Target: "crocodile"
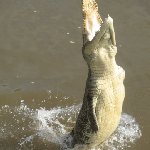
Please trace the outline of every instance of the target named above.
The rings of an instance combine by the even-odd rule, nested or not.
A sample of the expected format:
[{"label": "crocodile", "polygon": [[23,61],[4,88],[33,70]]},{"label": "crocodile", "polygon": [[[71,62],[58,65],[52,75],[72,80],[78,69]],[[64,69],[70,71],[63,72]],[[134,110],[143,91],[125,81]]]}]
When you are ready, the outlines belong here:
[{"label": "crocodile", "polygon": [[85,91],[83,99],[82,107],[81,108],[74,127],[71,133],[72,139],[73,139],[72,143],[73,147],[77,144],[83,144],[87,145],[96,146],[100,144],[106,140],[116,129],[119,123],[121,116],[123,103],[125,95],[125,88],[123,82],[125,78],[125,72],[123,68],[117,65],[115,57],[117,50],[114,27],[113,24],[113,19],[109,15],[103,22],[100,15],[98,12],[98,5],[95,0],[82,0],[83,24],[83,42],[82,53],[88,67],[88,77],[86,83]]}]

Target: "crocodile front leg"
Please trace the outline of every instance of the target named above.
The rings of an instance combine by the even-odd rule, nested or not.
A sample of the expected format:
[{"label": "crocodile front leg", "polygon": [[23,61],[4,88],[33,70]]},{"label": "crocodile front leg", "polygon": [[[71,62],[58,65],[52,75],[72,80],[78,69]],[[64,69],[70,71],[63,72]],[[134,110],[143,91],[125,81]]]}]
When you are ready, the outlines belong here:
[{"label": "crocodile front leg", "polygon": [[90,93],[88,93],[87,98],[87,103],[88,107],[87,105],[88,109],[88,117],[91,127],[92,132],[97,132],[99,129],[98,121],[97,120],[95,109],[96,108],[97,100],[98,96],[94,95]]}]

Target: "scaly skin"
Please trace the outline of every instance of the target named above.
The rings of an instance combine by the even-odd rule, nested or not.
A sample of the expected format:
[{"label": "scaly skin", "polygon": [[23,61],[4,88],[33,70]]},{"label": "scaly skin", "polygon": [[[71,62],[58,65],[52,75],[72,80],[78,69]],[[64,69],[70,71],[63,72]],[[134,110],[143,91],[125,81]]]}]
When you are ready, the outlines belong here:
[{"label": "scaly skin", "polygon": [[[84,42],[82,50],[84,59],[87,63],[89,72],[86,84],[85,92],[82,106],[72,133],[73,141],[73,146],[76,144],[86,144],[92,146],[96,146],[104,141],[114,132],[118,125],[120,120],[122,109],[123,102],[125,95],[125,91],[123,83],[125,76],[125,71],[121,67],[116,64],[115,57],[117,50],[116,44],[115,35],[112,18],[108,16],[104,22],[101,26],[100,31],[97,32],[95,36],[92,40],[88,40]],[[86,35],[88,36],[88,32]]]}]

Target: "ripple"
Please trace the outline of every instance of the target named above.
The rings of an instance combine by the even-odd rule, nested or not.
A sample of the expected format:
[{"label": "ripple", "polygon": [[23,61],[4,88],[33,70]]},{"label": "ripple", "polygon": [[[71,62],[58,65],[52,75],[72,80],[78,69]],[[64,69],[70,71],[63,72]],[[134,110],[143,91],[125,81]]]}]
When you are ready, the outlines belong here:
[{"label": "ripple", "polygon": [[[49,110],[44,109],[46,108],[33,109],[29,108],[26,104],[25,106],[24,100],[21,100],[21,102],[20,106],[11,107],[7,105],[2,106],[0,109],[0,119],[2,120],[0,124],[0,128],[2,132],[0,133],[0,137],[1,141],[5,139],[17,137],[16,142],[17,140],[18,146],[19,148],[24,147],[26,145],[30,145],[31,148],[33,144],[33,143],[37,138],[47,142],[54,143],[61,146],[61,147],[66,148],[66,145],[63,143],[64,139],[71,130],[73,127],[78,114],[82,104],[63,107],[56,107]],[[95,147],[95,150],[120,150],[126,147],[130,147],[134,142],[142,136],[139,126],[134,117],[130,116],[129,114],[123,113],[118,127],[114,134],[106,141],[101,145],[97,147]],[[73,150],[82,148],[80,147],[82,146],[78,145]]]}]

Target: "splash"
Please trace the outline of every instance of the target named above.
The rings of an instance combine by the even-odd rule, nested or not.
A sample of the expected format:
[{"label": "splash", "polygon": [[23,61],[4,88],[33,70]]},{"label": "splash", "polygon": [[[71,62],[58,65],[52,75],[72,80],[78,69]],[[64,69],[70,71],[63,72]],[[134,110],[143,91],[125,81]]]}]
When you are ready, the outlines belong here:
[{"label": "splash", "polygon": [[135,119],[131,116],[125,113],[123,113],[121,117],[120,123],[117,129],[113,135],[106,141],[105,141],[103,145],[99,146],[99,150],[101,149],[103,150],[107,149],[112,150],[120,150],[125,148],[126,147],[131,147],[132,142],[133,143],[142,136],[141,132],[139,128],[139,126]]},{"label": "splash", "polygon": [[[55,143],[55,144],[65,148],[66,146],[63,142],[65,137],[66,137],[73,127],[78,114],[82,104],[63,107],[58,107],[48,110],[44,108],[34,109],[29,108],[22,100],[20,106],[11,107],[11,106],[6,105],[1,107],[0,110],[0,119],[1,117],[0,130],[3,132],[0,132],[0,142],[9,138],[15,138],[17,137],[16,141],[18,149],[20,149],[28,145],[30,145],[31,149],[34,149],[34,145],[33,141],[36,141],[37,138],[43,140],[48,142],[46,143]],[[135,119],[131,116],[123,112],[120,123],[115,133],[106,141],[101,145],[95,148],[95,150],[120,150],[126,147],[130,147],[135,141],[141,137],[141,131],[138,124]],[[82,146],[78,145],[73,150],[82,148],[80,147]]]},{"label": "splash", "polygon": [[[39,121],[40,122],[39,131],[42,131],[39,133],[40,137],[44,138],[47,140],[57,144],[62,144],[63,142],[64,135],[65,135],[70,132],[72,128],[75,123],[75,119],[77,118],[78,113],[80,109],[80,105],[73,105],[73,106],[62,108],[61,107],[50,109],[52,110],[46,110],[42,108],[37,111],[37,118]],[[48,135],[45,135],[46,134]]]}]

